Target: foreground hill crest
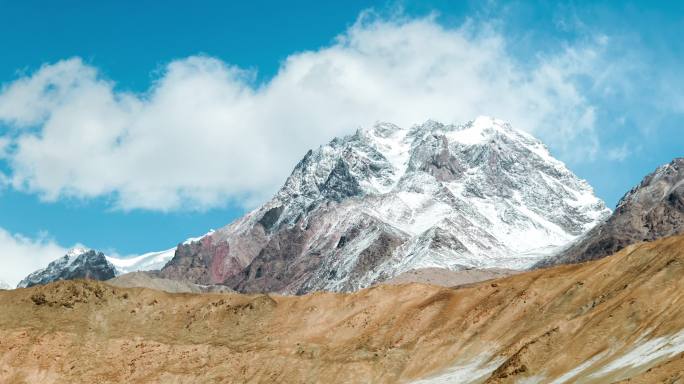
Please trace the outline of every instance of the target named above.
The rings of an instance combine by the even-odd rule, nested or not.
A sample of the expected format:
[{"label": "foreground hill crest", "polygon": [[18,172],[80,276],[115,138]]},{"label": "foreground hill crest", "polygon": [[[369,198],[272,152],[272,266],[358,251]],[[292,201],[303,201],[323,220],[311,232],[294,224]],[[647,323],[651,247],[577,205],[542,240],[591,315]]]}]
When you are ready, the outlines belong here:
[{"label": "foreground hill crest", "polygon": [[433,121],[407,128],[382,122],[349,136],[332,140],[329,144],[307,153],[273,198],[261,207],[226,227],[195,241],[180,245],[173,258],[162,271],[163,277],[205,284],[223,283],[242,291],[272,291],[288,293],[302,293],[321,289],[345,291],[361,288],[412,269],[434,267],[454,269],[500,267],[505,268],[524,268],[590,229],[610,213],[588,184],[574,175],[559,161],[553,158],[542,143],[528,134],[516,130],[504,122],[485,116],[462,125],[446,125]]},{"label": "foreground hill crest", "polygon": [[458,383],[674,383],[684,371],[684,307],[679,305],[684,289],[684,236],[633,245],[615,255],[592,262],[533,271],[453,289],[419,284],[381,285],[347,294],[319,293],[304,296],[217,294],[171,294],[143,288],[124,289],[93,281],[63,281],[27,289],[0,292],[0,355],[3,359],[0,383],[49,382],[61,383],[240,382],[413,383],[417,384]]}]

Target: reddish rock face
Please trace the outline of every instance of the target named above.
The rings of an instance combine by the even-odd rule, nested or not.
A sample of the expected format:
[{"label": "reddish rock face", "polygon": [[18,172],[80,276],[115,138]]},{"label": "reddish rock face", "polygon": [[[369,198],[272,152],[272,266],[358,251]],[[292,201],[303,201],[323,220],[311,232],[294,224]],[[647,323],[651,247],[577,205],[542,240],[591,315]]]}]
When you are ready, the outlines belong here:
[{"label": "reddish rock face", "polygon": [[188,281],[199,284],[221,284],[229,278],[242,271],[266,241],[263,225],[255,225],[244,231],[234,230],[240,223],[212,233],[203,237],[197,241],[183,243],[178,246],[174,258],[161,270],[160,277],[177,280]]},{"label": "reddish rock face", "polygon": [[[398,233],[383,225],[381,221],[367,216],[344,224],[334,223],[335,208],[322,207],[311,212],[308,220],[302,220],[292,227],[283,228],[272,236],[252,262],[244,268],[242,272],[227,279],[224,284],[240,292],[279,292],[293,294],[305,294],[342,278],[344,282],[335,288],[339,291],[352,291],[359,288],[358,282],[370,271],[374,270],[389,259],[396,248],[406,241],[405,234]],[[343,255],[353,249],[359,249],[357,259],[348,262],[346,266],[341,266],[348,258]],[[375,233],[371,240],[360,249],[359,245],[364,239],[362,234]]]},{"label": "reddish rock face", "polygon": [[236,260],[230,257],[230,246],[228,242],[220,239],[216,239],[211,235],[202,238],[200,241],[179,245],[177,249],[174,257],[163,269],[161,273],[162,277],[171,279],[192,281],[201,284],[214,284],[222,282],[227,277],[239,272],[243,268]]}]

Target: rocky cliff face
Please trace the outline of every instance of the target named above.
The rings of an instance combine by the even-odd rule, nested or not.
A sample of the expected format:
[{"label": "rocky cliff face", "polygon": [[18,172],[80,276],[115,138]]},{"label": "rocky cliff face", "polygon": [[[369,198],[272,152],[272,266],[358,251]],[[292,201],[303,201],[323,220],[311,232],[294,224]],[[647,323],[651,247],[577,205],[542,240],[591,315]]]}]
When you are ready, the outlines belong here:
[{"label": "rocky cliff face", "polygon": [[552,158],[541,142],[501,121],[483,117],[463,125],[446,125],[431,121],[407,129],[383,122],[308,152],[272,200],[234,223],[197,241],[179,246],[175,256],[162,271],[162,276],[205,284],[224,283],[241,291],[274,291],[288,293],[304,293],[316,290],[348,291],[364,287],[413,269],[434,267],[456,270],[468,268],[525,268],[586,232],[610,213],[585,181],[578,179],[560,162]]},{"label": "rocky cliff face", "polygon": [[116,268],[108,261],[103,253],[90,250],[77,248],[71,250],[64,256],[52,262],[45,268],[32,273],[19,283],[18,287],[23,288],[45,284],[60,280],[84,279],[103,280],[107,280],[116,276]]},{"label": "rocky cliff face", "polygon": [[678,158],[667,164],[660,167],[643,179],[641,183],[628,192],[619,202],[613,214],[603,223],[597,226],[557,255],[544,260],[539,263],[539,267],[558,264],[577,263],[600,258],[611,254],[631,244],[643,241],[650,241],[684,232],[684,158]]}]

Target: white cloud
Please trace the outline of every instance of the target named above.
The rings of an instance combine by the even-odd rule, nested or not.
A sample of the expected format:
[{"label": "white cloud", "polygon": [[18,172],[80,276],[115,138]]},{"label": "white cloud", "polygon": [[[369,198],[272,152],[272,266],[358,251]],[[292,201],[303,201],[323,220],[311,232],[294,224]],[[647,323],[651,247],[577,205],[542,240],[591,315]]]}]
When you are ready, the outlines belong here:
[{"label": "white cloud", "polygon": [[41,236],[35,239],[31,239],[19,234],[12,234],[1,228],[0,229],[0,266],[0,280],[4,281],[14,286],[18,285],[19,281],[35,270],[43,268],[50,262],[66,253],[66,249],[62,248],[51,239],[46,236]]},{"label": "white cloud", "polygon": [[286,59],[275,77],[266,83],[255,85],[253,74],[210,57],[195,56],[171,62],[144,95],[117,91],[113,82],[102,78],[97,69],[75,58],[48,65],[5,86],[0,93],[0,121],[13,126],[9,156],[12,187],[40,194],[43,199],[54,200],[64,196],[86,198],[112,196],[117,208],[162,210],[203,209],[225,204],[228,199],[249,205],[272,194],[306,150],[381,119],[408,126],[431,118],[447,122],[464,122],[482,114],[498,116],[545,139],[565,159],[591,158],[599,147],[594,129],[595,109],[582,95],[574,79],[579,76],[598,77],[602,42],[578,47],[564,47],[554,56],[536,57],[523,64],[511,58],[504,36],[484,26],[472,23],[453,29],[442,26],[432,19],[380,19],[365,15],[328,47],[294,54]]}]

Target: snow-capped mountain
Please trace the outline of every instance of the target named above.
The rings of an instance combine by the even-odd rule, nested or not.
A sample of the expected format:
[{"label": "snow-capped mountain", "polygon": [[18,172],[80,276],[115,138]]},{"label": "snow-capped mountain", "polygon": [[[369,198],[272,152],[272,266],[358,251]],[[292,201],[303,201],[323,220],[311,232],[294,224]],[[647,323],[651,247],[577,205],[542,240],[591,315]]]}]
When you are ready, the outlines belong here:
[{"label": "snow-capped mountain", "polygon": [[104,254],[90,249],[80,248],[73,248],[64,256],[48,264],[46,268],[33,272],[20,282],[18,288],[25,288],[40,284],[46,284],[55,281],[61,280],[84,279],[106,280],[112,278],[116,275],[116,269],[106,258]]},{"label": "snow-capped mountain", "polygon": [[9,284],[2,280],[0,280],[0,290],[9,290],[13,288],[9,285]]},{"label": "snow-capped mountain", "polygon": [[162,276],[202,283],[225,283],[240,291],[275,291],[289,293],[303,293],[319,289],[342,291],[357,289],[392,277],[411,269],[433,267],[457,269],[498,267],[520,269],[525,268],[586,232],[611,213],[584,180],[579,179],[550,154],[540,141],[500,120],[481,117],[464,125],[446,125],[433,121],[407,128],[383,122],[308,152],[272,200],[228,226],[195,241],[180,245],[175,256],[162,271]]}]

